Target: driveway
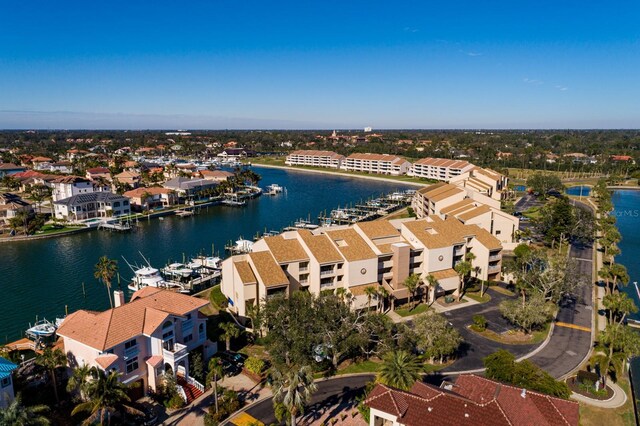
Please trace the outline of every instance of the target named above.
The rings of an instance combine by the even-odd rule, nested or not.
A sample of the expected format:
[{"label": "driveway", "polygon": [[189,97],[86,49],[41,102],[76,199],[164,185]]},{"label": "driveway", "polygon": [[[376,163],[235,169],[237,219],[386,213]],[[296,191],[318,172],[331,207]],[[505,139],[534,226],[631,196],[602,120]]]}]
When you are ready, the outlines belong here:
[{"label": "driveway", "polygon": [[506,349],[518,358],[531,352],[542,343],[534,344],[510,345],[497,342],[482,337],[466,328],[473,323],[473,315],[483,315],[487,320],[489,328],[497,333],[501,333],[514,327],[501,316],[499,309],[499,305],[502,301],[514,298],[503,294],[489,288],[488,292],[491,296],[491,300],[485,303],[472,306],[443,314],[460,333],[464,340],[458,359],[451,365],[442,370],[443,373],[457,371],[465,371],[485,368],[482,359],[500,349]]}]

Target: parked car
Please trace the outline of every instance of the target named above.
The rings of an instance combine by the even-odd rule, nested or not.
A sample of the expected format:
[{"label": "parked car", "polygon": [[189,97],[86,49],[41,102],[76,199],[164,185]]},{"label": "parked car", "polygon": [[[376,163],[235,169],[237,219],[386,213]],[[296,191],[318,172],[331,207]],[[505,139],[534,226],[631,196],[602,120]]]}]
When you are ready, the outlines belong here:
[{"label": "parked car", "polygon": [[224,351],[220,353],[220,357],[224,360],[226,360],[240,367],[242,367],[247,357],[247,355],[239,353],[228,351]]}]

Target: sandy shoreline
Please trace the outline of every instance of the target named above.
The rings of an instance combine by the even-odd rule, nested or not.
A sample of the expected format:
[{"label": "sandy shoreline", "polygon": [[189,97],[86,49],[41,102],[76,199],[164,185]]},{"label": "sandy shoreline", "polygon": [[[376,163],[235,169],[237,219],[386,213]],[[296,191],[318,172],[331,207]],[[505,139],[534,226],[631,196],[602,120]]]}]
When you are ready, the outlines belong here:
[{"label": "sandy shoreline", "polygon": [[428,186],[431,183],[421,183],[400,181],[398,180],[375,176],[354,175],[343,173],[337,173],[330,170],[320,170],[302,169],[294,167],[286,166],[268,165],[256,163],[257,164],[252,163],[250,167],[260,167],[281,169],[299,172],[322,174],[324,174],[349,178],[364,179],[380,181],[390,183],[397,183],[402,185],[406,185],[418,187]]}]

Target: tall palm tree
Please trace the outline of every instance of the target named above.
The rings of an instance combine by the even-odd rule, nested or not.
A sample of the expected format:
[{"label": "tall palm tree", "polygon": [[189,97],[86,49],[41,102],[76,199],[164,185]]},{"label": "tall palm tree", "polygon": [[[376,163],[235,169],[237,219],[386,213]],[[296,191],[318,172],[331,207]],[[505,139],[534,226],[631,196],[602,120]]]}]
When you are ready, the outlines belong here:
[{"label": "tall palm tree", "polygon": [[[431,294],[435,295],[435,292],[438,285],[438,281],[432,274],[428,274],[426,278],[427,294],[427,299],[429,299]],[[436,297],[433,297],[434,301]]]},{"label": "tall palm tree", "polygon": [[88,400],[75,406],[72,412],[72,416],[82,412],[91,414],[82,424],[88,425],[97,423],[101,425],[109,425],[114,414],[121,412],[125,412],[136,415],[141,415],[144,413],[126,404],[131,401],[126,391],[130,388],[119,381],[120,374],[113,371],[107,374],[102,370],[93,368],[97,379],[91,381],[87,389],[87,396]]},{"label": "tall palm tree", "polygon": [[220,323],[219,327],[223,332],[222,336],[225,340],[226,346],[226,350],[230,352],[230,347],[231,339],[239,337],[241,333],[241,331],[234,323],[230,322]]},{"label": "tall palm tree", "polygon": [[76,391],[82,401],[86,401],[87,393],[87,389],[89,385],[89,379],[92,378],[93,370],[87,363],[81,366],[74,369],[72,374],[68,381],[67,386],[67,391],[71,393]]},{"label": "tall palm tree", "polygon": [[416,274],[411,274],[404,280],[404,284],[407,289],[409,292],[409,302],[412,306],[413,309],[413,299],[418,288],[420,283],[420,277]]},{"label": "tall palm tree", "polygon": [[49,420],[42,414],[46,412],[50,409],[46,405],[24,406],[21,402],[21,397],[19,394],[10,405],[4,409],[0,409],[0,425],[5,426],[45,426],[50,424]]},{"label": "tall palm tree", "polygon": [[36,363],[48,370],[54,391],[56,402],[59,403],[59,399],[57,381],[55,370],[59,367],[66,366],[67,364],[67,356],[59,349],[52,350],[51,348],[47,348],[41,353],[36,356]]},{"label": "tall palm tree", "polygon": [[381,286],[378,291],[378,295],[377,296],[379,300],[382,303],[379,303],[380,312],[382,313],[384,311],[386,302],[390,294],[385,287]]},{"label": "tall palm tree", "polygon": [[218,398],[217,385],[218,381],[224,377],[224,371],[222,361],[220,358],[215,357],[210,360],[208,365],[209,373],[208,372],[207,382],[211,382],[214,390],[214,396],[216,414],[218,411]]},{"label": "tall palm tree", "polygon": [[471,263],[468,261],[461,261],[454,266],[454,270],[458,273],[459,277],[459,281],[457,293],[457,299],[458,301],[462,298],[462,293],[464,290],[466,282],[466,277],[470,274],[471,270]]},{"label": "tall palm tree", "polygon": [[317,389],[317,385],[314,383],[312,369],[308,366],[303,366],[299,369],[294,368],[286,369],[285,373],[275,368],[272,375],[273,381],[273,386],[274,400],[283,404],[287,409],[291,417],[291,426],[295,425],[297,415],[302,412],[310,400],[311,396]]},{"label": "tall palm tree", "polygon": [[368,304],[368,310],[370,310],[371,304],[372,299],[375,297],[377,298],[377,291],[375,287],[373,286],[367,286],[364,290],[365,295],[367,296]]},{"label": "tall palm tree", "polygon": [[400,389],[407,390],[420,378],[422,371],[422,366],[416,357],[407,352],[402,350],[390,352],[383,358],[383,363],[379,371],[377,379],[380,383]]},{"label": "tall palm tree", "polygon": [[94,273],[94,277],[102,281],[105,286],[107,290],[110,304],[111,308],[113,308],[113,302],[111,296],[111,282],[113,278],[116,274],[118,270],[117,261],[112,259],[110,259],[106,256],[100,257],[98,262],[95,266]]}]

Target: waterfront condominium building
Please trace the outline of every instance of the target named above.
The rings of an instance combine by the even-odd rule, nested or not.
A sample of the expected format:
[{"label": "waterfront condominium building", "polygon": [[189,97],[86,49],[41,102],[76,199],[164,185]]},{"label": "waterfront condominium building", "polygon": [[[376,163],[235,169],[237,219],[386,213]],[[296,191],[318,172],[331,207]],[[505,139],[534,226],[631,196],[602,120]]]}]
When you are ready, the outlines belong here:
[{"label": "waterfront condominium building", "polygon": [[309,150],[300,150],[290,153],[287,157],[285,163],[290,166],[309,166],[340,169],[344,160],[344,156],[331,151]]},{"label": "waterfront condominium building", "polygon": [[217,345],[206,339],[206,317],[198,311],[208,304],[206,300],[152,287],[146,287],[133,294],[129,303],[124,303],[124,294],[120,291],[114,292],[115,307],[103,312],[80,310],[68,315],[56,332],[63,340],[64,350],[71,366],[89,365],[108,372],[113,371],[120,373],[119,380],[126,384],[140,383],[136,389],[140,398],[149,391],[157,391],[160,378],[165,374],[177,375],[184,387],[199,386],[190,377],[189,352],[201,349],[206,359],[217,351]]},{"label": "waterfront condominium building", "polygon": [[71,221],[78,221],[95,218],[107,218],[123,216],[131,213],[130,201],[127,197],[109,192],[93,192],[89,193],[83,193],[53,202],[54,212],[56,219]]},{"label": "waterfront condominium building", "polygon": [[398,156],[386,154],[355,153],[347,157],[342,164],[342,169],[349,171],[363,172],[377,174],[381,174],[398,176],[406,174],[411,167],[411,163],[404,159]]},{"label": "waterfront condominium building", "polygon": [[502,243],[504,247],[511,250],[516,243],[515,233],[519,228],[519,218],[500,210],[500,202],[481,193],[469,186],[462,187],[448,183],[439,183],[417,190],[412,199],[412,207],[418,218],[430,217],[439,217],[443,219],[454,218],[464,224],[479,226],[490,233]]},{"label": "waterfront condominium building", "polygon": [[436,158],[424,158],[417,161],[413,164],[408,172],[409,176],[431,179],[442,181],[448,181],[452,178],[472,169],[474,165],[464,160],[456,160]]},{"label": "waterfront condominium building", "polygon": [[474,253],[473,265],[479,279],[492,281],[500,279],[502,248],[500,241],[479,226],[465,224],[454,218],[443,219],[437,216],[419,220],[409,219],[364,222],[349,226],[322,228],[312,231],[302,229],[287,231],[277,236],[263,238],[254,243],[251,253],[232,256],[222,263],[222,292],[228,298],[231,309],[242,316],[246,316],[248,306],[278,294],[287,294],[301,289],[317,295],[323,292],[341,289],[352,296],[352,306],[356,309],[367,308],[369,301],[364,290],[368,287],[383,288],[395,299],[404,300],[410,296],[403,282],[411,274],[418,274],[424,281],[430,274],[438,281],[437,287],[427,291],[429,300],[446,293],[457,293],[460,280],[453,267],[470,252]]},{"label": "waterfront condominium building", "polygon": [[63,176],[55,179],[50,182],[52,189],[52,199],[54,202],[68,198],[76,195],[97,192],[109,191],[109,186],[95,182],[83,177],[75,176]]},{"label": "waterfront condominium building", "polygon": [[466,188],[471,189],[486,196],[499,201],[503,200],[509,195],[508,186],[508,177],[501,174],[490,169],[476,167],[450,179],[449,183]]}]

